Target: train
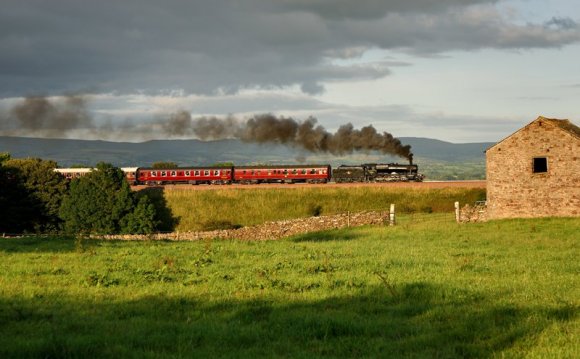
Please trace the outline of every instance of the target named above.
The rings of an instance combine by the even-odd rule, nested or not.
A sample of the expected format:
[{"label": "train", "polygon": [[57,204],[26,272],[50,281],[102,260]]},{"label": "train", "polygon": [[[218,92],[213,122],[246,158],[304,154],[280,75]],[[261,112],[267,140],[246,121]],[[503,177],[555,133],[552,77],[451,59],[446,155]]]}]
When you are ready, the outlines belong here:
[{"label": "train", "polygon": [[[165,168],[137,167],[121,167],[130,185],[152,185],[185,184],[193,185],[206,184],[218,185],[239,184],[282,183],[290,184],[297,183],[327,183],[333,181],[337,183],[376,182],[397,182],[408,181],[421,182],[425,177],[419,173],[417,164],[400,164],[396,163],[380,164],[347,165],[341,165],[333,170],[330,164],[292,165],[263,165],[241,166],[210,166]],[[92,168],[58,168],[54,170],[68,179],[79,178],[93,170]]]}]

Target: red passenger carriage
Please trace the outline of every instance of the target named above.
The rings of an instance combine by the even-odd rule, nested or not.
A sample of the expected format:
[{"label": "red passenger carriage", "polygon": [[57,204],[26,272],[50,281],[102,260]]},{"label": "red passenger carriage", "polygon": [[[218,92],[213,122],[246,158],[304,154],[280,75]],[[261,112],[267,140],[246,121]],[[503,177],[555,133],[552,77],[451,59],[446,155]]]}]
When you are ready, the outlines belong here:
[{"label": "red passenger carriage", "polygon": [[301,182],[310,183],[325,183],[329,181],[331,177],[331,169],[330,165],[266,165],[262,166],[235,166],[233,180],[237,183],[255,184],[262,183],[297,183]]},{"label": "red passenger carriage", "polygon": [[233,167],[221,167],[209,166],[207,167],[190,167],[163,169],[153,168],[139,168],[137,172],[137,182],[141,184],[146,184],[150,185],[175,184],[183,183],[188,184],[227,184],[232,183]]}]

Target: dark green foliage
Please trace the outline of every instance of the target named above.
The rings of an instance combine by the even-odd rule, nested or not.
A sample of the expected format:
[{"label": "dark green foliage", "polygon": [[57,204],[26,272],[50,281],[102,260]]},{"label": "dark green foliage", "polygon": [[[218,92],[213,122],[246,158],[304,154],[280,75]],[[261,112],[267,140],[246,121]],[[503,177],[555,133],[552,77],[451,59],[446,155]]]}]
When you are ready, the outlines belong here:
[{"label": "dark green foliage", "polygon": [[19,174],[17,170],[12,168],[6,168],[0,164],[0,232],[5,233],[16,234],[31,230],[35,227],[30,219],[34,217],[36,205],[33,203],[28,191],[20,180]]},{"label": "dark green foliage", "polygon": [[127,214],[121,221],[121,232],[127,234],[147,234],[153,232],[157,223],[156,219],[156,209],[147,196],[140,196],[133,211]]},{"label": "dark green foliage", "polygon": [[11,156],[10,153],[6,152],[0,152],[0,165],[5,162],[9,160],[10,160]]},{"label": "dark green foliage", "polygon": [[67,190],[67,184],[65,179],[53,171],[56,166],[56,162],[43,160],[37,158],[29,159],[10,159],[9,154],[2,154],[0,181],[0,186],[2,190],[0,194],[0,230],[4,232],[19,233],[33,231],[40,232],[55,231],[59,225],[58,211],[63,197]]},{"label": "dark green foliage", "polygon": [[69,195],[63,201],[59,214],[65,223],[64,227],[66,232],[74,234],[104,234],[127,233],[134,229],[141,233],[149,233],[155,228],[154,215],[154,209],[145,196],[136,204],[135,196],[125,179],[123,172],[119,169],[109,164],[99,163],[95,170],[84,176],[71,182]]},{"label": "dark green foliage", "polygon": [[213,164],[210,166],[221,167],[233,167],[234,165],[234,163],[232,162],[218,162]]},{"label": "dark green foliage", "polygon": [[156,162],[152,164],[152,168],[159,169],[170,169],[180,167],[174,162]]},{"label": "dark green foliage", "polygon": [[44,232],[56,230],[61,222],[58,216],[59,209],[63,198],[67,191],[67,181],[63,176],[53,171],[57,166],[57,162],[36,158],[31,158],[27,159],[12,159],[5,162],[4,166],[18,171],[20,181],[28,193],[29,198],[28,202],[33,205],[32,211],[35,215],[27,219],[33,223],[35,230]]},{"label": "dark green foliage", "polygon": [[174,216],[172,209],[169,207],[164,195],[164,190],[161,188],[152,187],[141,190],[136,193],[137,199],[144,195],[150,200],[154,207],[156,213],[155,220],[157,224],[157,230],[165,232],[173,232],[180,221],[179,217]]}]

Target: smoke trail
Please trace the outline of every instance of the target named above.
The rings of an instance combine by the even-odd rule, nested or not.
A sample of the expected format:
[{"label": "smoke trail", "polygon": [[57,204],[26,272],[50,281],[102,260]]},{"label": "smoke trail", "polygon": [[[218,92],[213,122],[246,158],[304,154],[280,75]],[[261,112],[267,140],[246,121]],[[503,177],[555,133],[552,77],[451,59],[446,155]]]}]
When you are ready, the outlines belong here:
[{"label": "smoke trail", "polygon": [[136,124],[128,120],[123,123],[114,123],[110,121],[104,124],[96,125],[87,108],[87,97],[73,95],[57,100],[50,100],[44,97],[28,97],[11,109],[9,116],[0,116],[0,134],[52,137],[66,137],[72,135],[104,139],[128,140],[159,138],[160,134],[167,138],[197,138],[204,140],[237,139],[249,143],[268,143],[285,145],[305,150],[312,153],[326,153],[334,155],[344,155],[356,152],[367,152],[375,151],[385,154],[397,155],[412,160],[411,148],[387,132],[380,133],[372,126],[366,126],[356,130],[351,123],[343,125],[334,133],[329,132],[312,117],[302,121],[287,117],[279,117],[269,114],[257,115],[246,120],[238,119],[233,116],[192,118],[191,113],[187,111],[179,111],[166,118],[159,118],[152,122],[143,122]]},{"label": "smoke trail", "polygon": [[316,119],[311,117],[303,121],[285,117],[276,117],[270,114],[257,115],[244,122],[231,116],[225,118],[209,117],[192,118],[189,112],[181,111],[171,116],[163,125],[165,134],[171,136],[187,136],[194,135],[203,140],[214,140],[230,138],[235,138],[250,143],[269,143],[286,145],[306,150],[313,153],[329,153],[335,155],[344,155],[360,151],[364,152],[377,151],[384,154],[393,154],[412,160],[411,146],[403,144],[388,132],[379,133],[373,126],[367,126],[357,129],[349,123],[340,127],[335,133],[331,133],[318,124]]},{"label": "smoke trail", "polygon": [[85,97],[77,95],[66,96],[60,101],[51,101],[45,97],[37,96],[25,98],[22,102],[15,105],[10,111],[9,115],[0,117],[0,130],[4,133],[13,134],[38,135],[46,137],[58,137],[71,130],[76,129],[93,129],[94,125],[92,119],[87,110],[86,101]]}]

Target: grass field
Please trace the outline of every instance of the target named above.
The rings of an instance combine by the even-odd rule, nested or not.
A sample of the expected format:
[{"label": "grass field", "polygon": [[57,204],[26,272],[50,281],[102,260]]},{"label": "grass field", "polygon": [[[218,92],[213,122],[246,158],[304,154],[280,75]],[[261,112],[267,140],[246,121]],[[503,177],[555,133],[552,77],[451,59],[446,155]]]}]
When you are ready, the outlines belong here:
[{"label": "grass field", "polygon": [[53,239],[0,239],[0,357],[156,357],[304,357],[420,357],[424,358],[481,357],[575,358],[579,356],[579,289],[578,238],[580,219],[509,220],[467,225],[456,225],[451,214],[414,214],[400,217],[396,227],[370,227],[314,233],[284,240],[263,242],[210,241],[198,242],[132,242]]},{"label": "grass field", "polygon": [[157,200],[158,206],[165,209],[161,211],[164,217],[162,229],[183,231],[202,230],[214,225],[216,220],[235,226],[245,226],[286,219],[305,217],[322,214],[322,215],[370,210],[388,211],[391,203],[396,204],[397,212],[403,214],[452,212],[455,200],[463,204],[485,199],[485,189],[445,188],[447,189],[366,187],[329,188],[314,188],[270,189],[225,189],[201,191],[182,189],[163,191],[156,189],[143,191]]}]

